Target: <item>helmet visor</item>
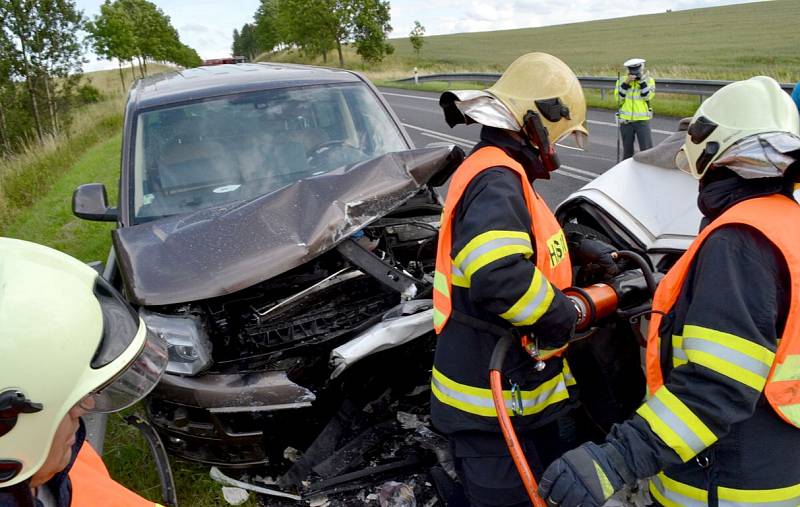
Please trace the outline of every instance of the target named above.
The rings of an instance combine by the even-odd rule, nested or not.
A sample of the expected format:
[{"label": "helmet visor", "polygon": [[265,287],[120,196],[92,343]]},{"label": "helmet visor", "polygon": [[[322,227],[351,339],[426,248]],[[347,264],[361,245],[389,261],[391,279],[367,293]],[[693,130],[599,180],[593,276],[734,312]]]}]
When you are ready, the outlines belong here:
[{"label": "helmet visor", "polygon": [[160,337],[146,330],[144,323],[140,320],[141,332],[146,333],[143,347],[131,363],[110,381],[92,393],[93,405],[89,410],[93,412],[108,413],[122,410],[138,402],[150,393],[157,384],[166,368],[168,361],[167,343]]}]

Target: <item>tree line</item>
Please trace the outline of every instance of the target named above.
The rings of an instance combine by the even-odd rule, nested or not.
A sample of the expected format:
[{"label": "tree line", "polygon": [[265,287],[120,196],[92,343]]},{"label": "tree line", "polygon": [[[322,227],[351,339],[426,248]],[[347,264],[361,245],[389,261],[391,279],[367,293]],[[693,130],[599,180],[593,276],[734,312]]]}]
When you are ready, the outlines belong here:
[{"label": "tree line", "polygon": [[345,67],[343,47],[351,44],[363,61],[371,63],[380,61],[387,55],[393,53],[394,49],[385,39],[392,28],[390,24],[390,6],[388,0],[262,0],[254,16],[254,20],[233,32],[233,53],[252,60],[264,52],[286,49],[297,49],[310,58],[321,55],[326,63],[328,53],[336,49],[340,66]]},{"label": "tree line", "polygon": [[153,4],[145,0],[108,0],[102,5],[100,14],[88,21],[73,0],[0,0],[0,157],[10,155],[32,142],[40,142],[68,131],[72,112],[76,106],[99,100],[100,92],[82,81],[82,65],[88,62],[84,57],[85,49],[91,46],[99,57],[118,60],[123,91],[125,83],[121,65],[130,64],[132,74],[147,75],[147,61],[168,62],[187,67],[199,65],[201,61],[196,52],[181,42],[168,17]]}]

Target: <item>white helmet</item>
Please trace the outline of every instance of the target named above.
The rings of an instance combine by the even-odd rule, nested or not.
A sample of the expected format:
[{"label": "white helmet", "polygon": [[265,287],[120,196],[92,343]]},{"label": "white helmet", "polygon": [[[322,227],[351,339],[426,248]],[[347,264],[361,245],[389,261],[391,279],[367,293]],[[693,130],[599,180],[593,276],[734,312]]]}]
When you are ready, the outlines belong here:
[{"label": "white helmet", "polygon": [[[795,140],[800,140],[800,116],[790,97],[773,78],[759,76],[729,84],[717,91],[698,108],[688,128],[685,143],[676,158],[677,166],[700,180],[728,150],[739,142],[755,136],[763,137],[767,148],[777,156],[792,150]],[[771,133],[785,133],[778,142],[771,136],[762,136]],[[751,170],[749,174],[741,174],[745,177],[758,177]],[[765,172],[761,177],[774,175]]]},{"label": "white helmet", "polygon": [[94,394],[96,412],[112,412],[128,407],[146,396],[160,379],[168,360],[166,345],[161,339],[149,333],[133,308],[93,269],[68,255],[34,243],[0,237],[0,488],[12,486],[28,479],[44,464],[57,428],[68,411],[90,394]]}]

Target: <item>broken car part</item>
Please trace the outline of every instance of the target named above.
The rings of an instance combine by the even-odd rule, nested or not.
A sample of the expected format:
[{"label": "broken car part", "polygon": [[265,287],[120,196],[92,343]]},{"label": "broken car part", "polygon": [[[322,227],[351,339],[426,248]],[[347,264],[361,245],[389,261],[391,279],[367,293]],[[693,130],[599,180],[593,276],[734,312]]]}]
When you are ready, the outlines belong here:
[{"label": "broken car part", "polygon": [[161,485],[163,505],[169,507],[178,507],[178,502],[174,478],[166,450],[158,434],[155,430],[146,420],[135,414],[125,417],[126,423],[136,428],[147,442],[155,462],[157,471]]},{"label": "broken car part", "polygon": [[270,279],[301,265],[333,247],[370,223],[394,210],[419,192],[430,178],[449,167],[457,158],[451,148],[427,148],[389,154],[302,180],[252,200],[168,217],[112,231],[113,240],[123,278],[133,301],[141,305],[165,305],[212,298],[235,292]]},{"label": "broken car part", "polygon": [[299,495],[295,495],[276,490],[265,488],[234,479],[226,475],[216,467],[211,467],[210,472],[210,477],[214,480],[222,484],[243,489],[265,495],[275,497],[285,498],[297,501],[301,501],[302,499]]},{"label": "broken car part", "polygon": [[346,343],[334,349],[331,353],[331,363],[334,367],[331,378],[336,378],[346,369],[358,361],[377,352],[402,345],[433,330],[432,323],[432,300],[418,300],[405,303],[397,308],[397,312],[391,311],[385,314],[382,321]]}]

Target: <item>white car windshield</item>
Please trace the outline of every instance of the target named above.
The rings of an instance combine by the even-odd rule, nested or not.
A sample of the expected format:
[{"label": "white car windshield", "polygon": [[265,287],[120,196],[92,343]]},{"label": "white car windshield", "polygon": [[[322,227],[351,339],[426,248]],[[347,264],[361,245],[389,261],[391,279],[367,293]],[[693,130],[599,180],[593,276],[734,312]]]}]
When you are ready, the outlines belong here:
[{"label": "white car windshield", "polygon": [[139,113],[136,125],[131,196],[135,223],[254,198],[300,180],[391,152],[409,149],[399,129],[386,110],[367,86],[362,84],[346,84],[270,90],[233,95]]}]

